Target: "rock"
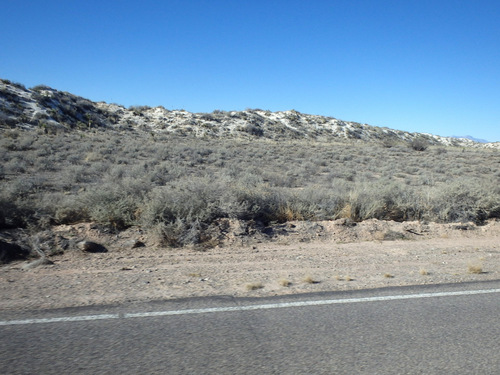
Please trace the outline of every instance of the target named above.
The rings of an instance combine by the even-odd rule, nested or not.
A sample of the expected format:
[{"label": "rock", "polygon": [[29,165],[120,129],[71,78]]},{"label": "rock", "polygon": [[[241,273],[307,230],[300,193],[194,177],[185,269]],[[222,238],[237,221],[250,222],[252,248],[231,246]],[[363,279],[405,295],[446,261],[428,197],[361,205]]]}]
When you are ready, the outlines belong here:
[{"label": "rock", "polygon": [[124,245],[129,248],[133,249],[136,248],[144,247],[146,246],[142,241],[138,240],[130,240],[126,242],[125,241]]},{"label": "rock", "polygon": [[466,231],[468,230],[472,230],[476,229],[476,227],[475,225],[470,223],[465,223],[467,224],[458,224],[453,226],[453,229]]},{"label": "rock", "polygon": [[358,224],[356,222],[349,218],[343,218],[338,220],[338,224],[347,227],[354,227]]},{"label": "rock", "polygon": [[22,268],[26,270],[29,269],[35,268],[42,265],[54,265],[54,262],[44,257],[43,257],[24,265]]},{"label": "rock", "polygon": [[7,242],[0,240],[0,262],[5,264],[17,260],[24,260],[28,258],[30,254],[30,251],[16,244]]},{"label": "rock", "polygon": [[94,242],[88,241],[82,241],[77,244],[79,249],[86,252],[95,253],[104,253],[109,251],[102,245]]}]

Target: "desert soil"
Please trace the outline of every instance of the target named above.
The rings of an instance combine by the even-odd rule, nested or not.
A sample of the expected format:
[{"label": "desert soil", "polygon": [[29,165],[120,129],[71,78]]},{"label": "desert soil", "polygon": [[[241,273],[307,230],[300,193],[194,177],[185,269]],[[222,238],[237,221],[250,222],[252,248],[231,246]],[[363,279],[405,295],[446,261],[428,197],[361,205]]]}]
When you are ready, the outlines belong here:
[{"label": "desert soil", "polygon": [[[160,248],[138,228],[132,228],[117,235],[103,232],[90,224],[56,227],[53,232],[66,237],[102,243],[109,251],[105,253],[87,253],[74,248],[50,257],[54,264],[28,268],[29,261],[16,262],[0,266],[0,310],[56,308],[100,304],[114,304],[189,297],[226,295],[251,297],[422,284],[451,283],[500,279],[500,221],[491,221],[481,227],[470,224],[440,224],[413,222],[400,223],[372,220],[356,224],[341,220],[317,223],[295,222],[278,226],[267,236],[238,235],[237,231],[230,232],[222,245],[210,249],[188,248]],[[142,241],[145,247],[131,248],[138,241]]]}]

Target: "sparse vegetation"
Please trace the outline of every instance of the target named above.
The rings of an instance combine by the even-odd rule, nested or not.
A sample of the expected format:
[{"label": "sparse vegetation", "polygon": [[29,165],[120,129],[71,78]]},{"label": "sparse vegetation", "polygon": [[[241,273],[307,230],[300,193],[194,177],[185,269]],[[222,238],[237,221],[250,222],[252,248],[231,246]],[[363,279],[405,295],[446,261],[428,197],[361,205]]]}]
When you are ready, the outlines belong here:
[{"label": "sparse vegetation", "polygon": [[473,274],[479,274],[483,273],[483,268],[482,264],[476,263],[470,263],[468,266],[468,273]]},{"label": "sparse vegetation", "polygon": [[264,288],[264,286],[263,284],[259,282],[254,282],[256,283],[250,283],[246,284],[246,288],[248,291],[252,291]]},{"label": "sparse vegetation", "polygon": [[[18,130],[2,130],[4,136],[0,140],[0,214],[0,225],[5,228],[92,221],[118,231],[132,225],[139,225],[157,235],[163,245],[174,246],[202,243],[217,244],[217,231],[223,219],[237,219],[263,226],[293,220],[323,220],[347,218],[355,222],[373,218],[384,220],[424,220],[442,222],[474,222],[479,224],[490,218],[500,218],[500,187],[496,176],[500,174],[500,156],[496,150],[450,149],[445,153],[410,153],[403,149],[362,142],[322,142],[302,140],[279,142],[262,139],[205,139],[158,134],[152,139],[149,133],[139,131],[67,132],[48,134]],[[376,235],[379,240],[396,239],[394,233],[386,232]]]},{"label": "sparse vegetation", "polygon": [[[208,115],[141,106],[125,107],[93,103],[86,99],[40,85],[27,92],[25,87],[2,79],[1,95],[9,104],[0,114],[0,228],[37,227],[91,221],[117,232],[136,224],[157,237],[159,243],[167,246],[202,245],[207,247],[216,246],[227,220],[236,219],[257,230],[264,229],[271,224],[297,220],[329,220],[343,218],[358,222],[373,218],[400,221],[473,222],[480,225],[490,218],[500,218],[500,156],[498,150],[435,146],[431,137],[424,135],[403,141],[399,131],[377,128],[370,133],[375,142],[364,142],[369,125],[336,121],[352,139],[344,139],[319,126],[337,119],[303,115],[296,111],[282,112],[283,120],[293,127],[285,126],[275,120],[276,114],[256,109],[239,112],[215,111]],[[24,90],[43,111],[27,116],[17,90]],[[380,241],[405,238],[399,233],[384,231],[373,236]],[[169,132],[153,131],[149,124],[154,119],[158,131],[168,127]],[[173,125],[171,116],[175,117],[183,120]]]},{"label": "sparse vegetation", "polygon": [[308,275],[304,277],[302,281],[305,283],[311,284],[315,284],[320,282],[319,281],[314,279],[312,276]]},{"label": "sparse vegetation", "polygon": [[410,142],[410,146],[413,150],[418,151],[425,151],[428,147],[429,146],[428,142],[425,138],[421,137],[419,137],[414,139]]},{"label": "sparse vegetation", "polygon": [[280,279],[279,281],[279,285],[280,285],[284,287],[289,287],[292,283],[287,279]]}]

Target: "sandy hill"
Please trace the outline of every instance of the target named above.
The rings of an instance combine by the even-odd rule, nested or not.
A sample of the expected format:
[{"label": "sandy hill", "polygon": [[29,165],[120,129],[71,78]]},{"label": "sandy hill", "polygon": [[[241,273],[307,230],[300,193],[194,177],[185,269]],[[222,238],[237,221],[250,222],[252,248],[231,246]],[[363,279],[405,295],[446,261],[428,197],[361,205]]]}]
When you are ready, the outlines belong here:
[{"label": "sandy hill", "polygon": [[465,138],[444,137],[430,134],[414,133],[352,122],[324,116],[304,114],[294,110],[275,112],[258,109],[249,109],[242,111],[214,111],[210,113],[191,113],[184,110],[168,110],[163,107],[133,106],[126,108],[120,105],[101,102],[94,102],[71,93],[59,91],[47,86],[41,85],[28,89],[21,84],[13,83],[7,80],[0,80],[0,127],[43,128],[49,130],[77,129],[84,130],[92,128],[172,133],[178,135],[193,135],[199,137],[258,137],[272,139],[311,139],[323,141],[343,139],[356,139],[381,142],[423,140],[429,144],[468,147],[477,147],[500,148],[500,143],[488,143],[484,144]]}]

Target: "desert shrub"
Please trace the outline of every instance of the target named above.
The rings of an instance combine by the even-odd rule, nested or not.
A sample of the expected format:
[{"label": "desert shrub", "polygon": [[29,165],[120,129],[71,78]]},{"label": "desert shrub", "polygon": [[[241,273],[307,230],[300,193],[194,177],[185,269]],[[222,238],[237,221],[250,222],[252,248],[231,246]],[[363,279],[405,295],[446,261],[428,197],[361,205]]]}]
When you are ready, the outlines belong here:
[{"label": "desert shrub", "polygon": [[180,180],[168,186],[156,187],[150,193],[146,195],[140,212],[141,224],[161,235],[164,243],[173,246],[184,245],[190,243],[198,243],[204,241],[204,233],[215,219],[225,216],[220,199],[224,194],[223,186],[208,178],[202,177],[198,178]]},{"label": "desert shrub", "polygon": [[146,196],[143,208],[141,212],[141,222],[145,227],[154,229],[157,233],[163,233],[165,244],[176,245],[205,241],[210,238],[208,233],[211,226],[219,218],[233,218],[258,222],[266,225],[272,222],[284,222],[290,220],[300,220],[314,218],[317,212],[321,210],[319,203],[312,203],[307,200],[313,192],[303,196],[291,193],[288,189],[272,188],[265,185],[248,186],[248,184],[240,184],[236,181],[216,180],[205,177],[178,181],[168,186],[155,188]]},{"label": "desert shrub", "polygon": [[150,109],[151,109],[151,107],[144,105],[133,105],[128,107],[129,110],[134,112],[137,116],[138,115],[142,116],[144,112]]},{"label": "desert shrub", "polygon": [[199,119],[207,121],[213,121],[220,122],[220,118],[219,118],[214,114],[207,113],[203,113],[203,114],[198,115]]},{"label": "desert shrub", "polygon": [[346,205],[340,213],[341,217],[349,218],[355,221],[361,221],[372,218],[397,221],[414,220],[419,219],[422,215],[422,207],[419,195],[410,187],[396,183],[382,180],[372,184],[368,184],[358,183],[349,193],[346,201]]},{"label": "desert shrub", "polygon": [[396,146],[401,142],[396,139],[388,138],[383,138],[383,140],[379,143],[385,148],[391,148]]},{"label": "desert shrub", "polygon": [[266,185],[262,185],[255,188],[250,189],[240,186],[234,190],[235,206],[239,207],[239,211],[232,211],[234,217],[244,220],[252,220],[261,222],[266,225],[272,222],[277,222],[281,223],[293,220],[316,220],[331,219],[335,217],[337,213],[341,208],[344,201],[339,191],[324,189],[319,189],[313,186],[302,189],[293,189],[277,187],[270,187]]},{"label": "desert shrub", "polygon": [[178,219],[174,222],[159,222],[153,226],[150,230],[156,238],[159,244],[171,247],[179,247],[189,245],[193,245],[206,244],[212,242],[213,240],[208,229],[207,224],[203,224],[196,220],[192,222],[184,220]]},{"label": "desert shrub", "polygon": [[358,221],[373,218],[387,220],[482,221],[488,218],[500,216],[500,194],[498,185],[499,155],[497,151],[446,148],[446,153],[428,152],[418,153],[406,146],[387,147],[361,142],[316,142],[286,139],[278,142],[260,138],[202,139],[174,136],[170,134],[155,134],[154,141],[149,133],[136,130],[132,132],[93,131],[44,134],[19,130],[3,129],[0,139],[0,191],[3,222],[14,226],[46,220],[56,223],[70,223],[93,220],[110,227],[121,228],[138,223],[163,238],[162,242],[179,246],[183,244],[210,241],[211,231],[221,218],[233,218],[266,224],[291,220],[318,220],[348,217]]},{"label": "desert shrub", "polygon": [[167,186],[157,187],[152,190],[145,198],[144,207],[141,216],[143,224],[147,226],[159,222],[166,222],[171,223],[176,221],[177,219],[207,223],[220,216],[218,205],[222,192],[218,188],[215,183],[208,178],[196,178],[179,180],[174,183]]},{"label": "desert shrub", "polygon": [[247,124],[241,128],[241,131],[255,136],[260,137],[264,135],[264,130],[257,124]]},{"label": "desert shrub", "polygon": [[430,219],[443,222],[467,222],[471,221],[480,224],[486,219],[500,216],[500,189],[497,181],[486,179],[459,179],[448,184],[440,186],[434,190],[429,202],[430,208]]},{"label": "desert shrub", "polygon": [[11,200],[4,197],[0,197],[0,229],[9,228],[24,227],[26,223],[26,220],[30,213],[25,209],[23,207],[19,207],[16,202]]},{"label": "desert shrub", "polygon": [[435,148],[434,151],[437,155],[441,155],[446,153],[448,151],[443,147],[437,147],[439,148]]},{"label": "desert shrub", "polygon": [[59,192],[47,192],[34,196],[31,200],[31,205],[36,211],[36,212],[31,219],[31,224],[35,225],[40,224],[71,224],[79,222],[89,221],[86,206],[73,195],[69,195]]},{"label": "desert shrub", "polygon": [[13,128],[18,124],[18,120],[15,118],[10,116],[6,113],[0,113],[0,125],[5,126],[11,128]]},{"label": "desert shrub", "polygon": [[16,187],[9,187],[9,189],[4,189],[0,190],[0,228],[7,228],[26,227],[29,223],[34,221],[34,216],[36,213],[36,208],[32,201],[31,201],[24,196],[20,196]]},{"label": "desert shrub", "polygon": [[311,217],[316,220],[331,220],[336,218],[344,206],[346,201],[346,197],[350,189],[350,185],[344,181],[340,180],[335,182],[329,187],[309,186],[298,191],[297,194],[302,202],[302,207],[304,207],[306,213],[305,217]]},{"label": "desert shrub", "polygon": [[312,199],[310,195],[300,192],[295,193],[287,192],[288,193],[276,195],[280,198],[275,205],[271,206],[270,214],[268,218],[271,221],[275,221],[281,223],[294,220],[308,220],[319,219],[321,214],[324,213],[316,197]]},{"label": "desert shrub", "polygon": [[17,88],[24,90],[26,90],[26,88],[24,84],[8,80],[9,79],[1,79],[1,82],[5,84],[9,84]]},{"label": "desert shrub", "polygon": [[87,208],[82,204],[77,201],[72,200],[72,201],[63,202],[55,208],[55,211],[53,216],[53,222],[57,224],[72,224],[81,222],[85,222],[91,220],[91,217],[89,216]]},{"label": "desert shrub", "polygon": [[48,86],[41,84],[39,85],[37,85],[31,88],[32,92],[33,91],[39,92],[45,90],[50,90],[52,89]]},{"label": "desert shrub", "polygon": [[115,229],[123,229],[136,223],[138,216],[138,212],[140,205],[140,199],[122,190],[120,185],[112,185],[108,184],[92,188],[84,194],[78,198],[86,208],[86,213],[91,220]]},{"label": "desert shrub", "polygon": [[429,144],[428,143],[424,138],[418,137],[410,141],[410,146],[413,150],[418,151],[424,151],[428,148]]},{"label": "desert shrub", "polygon": [[272,221],[277,221],[282,222],[287,220],[284,218],[285,210],[290,202],[284,190],[276,188],[272,189],[265,186],[247,189],[249,188],[238,186],[233,191],[233,197],[236,209],[231,212],[232,216],[239,219],[246,220],[252,220],[261,222],[267,224]]},{"label": "desert shrub", "polygon": [[235,187],[230,198],[233,203],[232,210],[228,210],[229,216],[244,220],[249,220],[258,221],[266,225],[272,222],[277,222],[281,223],[292,220],[301,220],[333,218],[336,212],[339,208],[341,199],[330,191],[324,190],[318,192],[318,189],[313,187],[299,190],[276,187],[270,187],[266,185],[262,185],[252,188],[240,185]]},{"label": "desert shrub", "polygon": [[245,188],[251,189],[264,184],[264,176],[260,172],[260,171],[256,169],[248,169],[244,171],[240,171],[237,175],[237,181],[239,186]]},{"label": "desert shrub", "polygon": [[[96,179],[94,175],[93,170],[85,166],[81,165],[72,165],[65,168],[63,173],[61,173],[61,178],[60,182],[65,184],[68,188],[74,185],[89,183],[95,181]],[[96,164],[92,165],[95,169]]]}]

